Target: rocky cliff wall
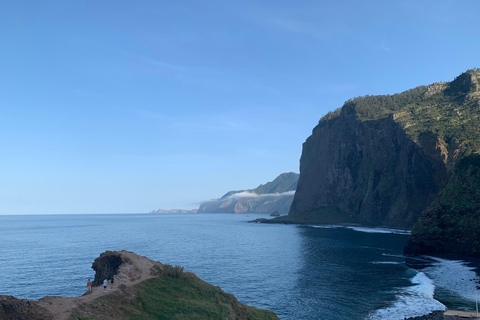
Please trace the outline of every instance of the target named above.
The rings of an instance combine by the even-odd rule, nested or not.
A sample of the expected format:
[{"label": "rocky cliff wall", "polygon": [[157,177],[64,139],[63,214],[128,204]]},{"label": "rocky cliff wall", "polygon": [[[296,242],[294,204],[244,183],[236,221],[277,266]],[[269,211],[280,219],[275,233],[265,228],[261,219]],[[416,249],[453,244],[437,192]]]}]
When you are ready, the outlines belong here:
[{"label": "rocky cliff wall", "polygon": [[326,224],[330,220],[337,222],[355,222],[371,226],[411,227],[417,220],[422,212],[445,186],[455,164],[463,158],[480,151],[480,69],[471,69],[460,75],[451,82],[422,86],[394,95],[359,97],[346,102],[343,107],[323,117],[304,144],[300,164],[300,177],[289,215],[290,221],[308,221],[308,217]]},{"label": "rocky cliff wall", "polygon": [[480,258],[480,155],[473,154],[460,160],[455,167],[447,185],[423,213],[419,220],[413,227],[410,239],[404,251],[407,255],[434,254],[453,254]]},{"label": "rocky cliff wall", "polygon": [[360,121],[357,116],[354,103],[344,105],[338,115],[321,121],[304,144],[300,164],[300,177],[289,215],[309,214],[325,207],[336,207],[350,215],[355,222],[374,226],[383,225],[395,227],[411,227],[418,218],[426,205],[430,203],[443,185],[446,175],[446,167],[440,159],[426,154],[417,144],[410,139],[400,125],[394,121],[393,113],[382,120]]}]

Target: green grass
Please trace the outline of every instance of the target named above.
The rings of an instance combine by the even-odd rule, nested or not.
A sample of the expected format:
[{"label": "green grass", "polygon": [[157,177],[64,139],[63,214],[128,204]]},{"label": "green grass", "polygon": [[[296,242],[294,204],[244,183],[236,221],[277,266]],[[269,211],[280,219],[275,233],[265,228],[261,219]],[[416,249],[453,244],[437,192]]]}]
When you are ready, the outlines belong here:
[{"label": "green grass", "polygon": [[258,309],[240,304],[233,295],[224,292],[218,287],[213,286],[199,279],[194,275],[190,273],[183,273],[183,276],[179,277],[162,276],[145,281],[138,286],[138,293],[136,298],[132,302],[133,309],[129,309],[125,314],[124,319],[128,320],[171,319],[179,320],[183,319],[187,320],[214,319],[234,319],[236,314],[238,319],[278,319],[273,312]]},{"label": "green grass", "polygon": [[115,319],[136,320],[171,319],[180,320],[234,319],[243,320],[274,320],[279,319],[274,312],[259,309],[241,304],[234,296],[225,292],[219,288],[199,279],[195,274],[183,271],[183,267],[167,265],[163,265],[162,268],[158,267],[152,271],[152,275],[157,276],[132,287],[124,288],[117,292],[102,296],[87,304],[83,304],[73,311],[68,320],[111,320]]}]

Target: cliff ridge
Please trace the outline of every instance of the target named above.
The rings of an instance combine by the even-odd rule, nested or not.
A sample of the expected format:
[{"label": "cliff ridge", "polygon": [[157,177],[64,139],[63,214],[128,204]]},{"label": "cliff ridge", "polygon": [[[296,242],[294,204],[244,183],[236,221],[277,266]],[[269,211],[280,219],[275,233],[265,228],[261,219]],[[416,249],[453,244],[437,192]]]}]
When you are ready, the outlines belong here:
[{"label": "cliff ridge", "polygon": [[446,185],[453,168],[460,159],[480,150],[480,100],[480,69],[471,69],[449,82],[422,86],[394,95],[360,97],[347,101],[342,108],[331,112],[321,119],[304,144],[300,161],[300,175],[297,188],[289,214],[289,220],[308,221],[310,216],[312,222],[346,222],[366,225],[411,228],[426,208]]}]

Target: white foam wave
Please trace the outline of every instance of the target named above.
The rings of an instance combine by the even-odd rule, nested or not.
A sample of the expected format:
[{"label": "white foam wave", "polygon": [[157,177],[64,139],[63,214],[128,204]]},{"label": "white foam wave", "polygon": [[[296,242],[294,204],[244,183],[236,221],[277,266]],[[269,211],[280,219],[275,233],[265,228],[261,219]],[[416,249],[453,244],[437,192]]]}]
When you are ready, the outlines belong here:
[{"label": "white foam wave", "polygon": [[433,257],[429,257],[437,262],[433,265],[422,270],[435,282],[436,286],[472,302],[475,301],[475,295],[476,283],[470,279],[479,279],[473,268],[468,266],[464,261],[453,260],[449,260]]},{"label": "white foam wave", "polygon": [[332,224],[334,225],[310,225],[310,227],[319,228],[326,228],[324,229],[333,228],[344,228],[351,229],[355,231],[369,233],[374,233],[403,234],[408,235],[410,234],[410,230],[399,229],[387,228],[374,228],[362,227],[352,226],[336,225]]},{"label": "white foam wave", "polygon": [[372,233],[384,233],[403,234],[408,235],[410,234],[410,230],[399,229],[387,228],[373,228],[361,227],[347,226],[349,227],[346,227],[359,232]]},{"label": "white foam wave", "polygon": [[340,228],[344,228],[343,226],[335,225],[309,225],[309,227],[318,228],[327,229]]},{"label": "white foam wave", "polygon": [[392,261],[373,261],[372,264],[391,264],[396,265],[401,264],[404,262]]},{"label": "white foam wave", "polygon": [[295,190],[291,190],[293,191],[288,191],[280,193],[279,193],[257,194],[257,193],[249,191],[245,191],[233,194],[227,197],[227,199],[251,198],[275,197],[292,196],[295,194]]},{"label": "white foam wave", "polygon": [[402,320],[409,317],[415,317],[424,315],[437,310],[445,310],[446,308],[443,304],[433,298],[435,287],[431,279],[426,276],[423,272],[418,272],[411,280],[413,286],[400,289],[395,302],[390,306],[386,308],[378,310],[366,317],[369,320],[382,320],[386,319],[393,320]]}]

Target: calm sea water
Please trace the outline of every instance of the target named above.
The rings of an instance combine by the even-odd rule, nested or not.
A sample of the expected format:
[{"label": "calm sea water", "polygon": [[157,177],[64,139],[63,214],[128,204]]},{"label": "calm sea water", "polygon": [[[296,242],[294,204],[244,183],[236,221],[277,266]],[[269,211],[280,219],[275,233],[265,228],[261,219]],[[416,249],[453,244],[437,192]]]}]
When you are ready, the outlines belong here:
[{"label": "calm sea water", "polygon": [[195,272],[200,278],[233,294],[243,303],[275,311],[281,319],[402,319],[453,306],[474,308],[475,284],[468,280],[477,276],[467,262],[436,259],[415,259],[406,264],[401,254],[408,236],[391,230],[352,228],[254,224],[246,222],[263,215],[206,214],[146,215],[55,215],[33,216],[0,216],[0,294],[32,299],[38,299],[46,295],[77,296],[85,291],[86,280],[95,276],[91,266],[93,260],[106,250],[128,250],[164,263],[184,266],[186,270]]}]

